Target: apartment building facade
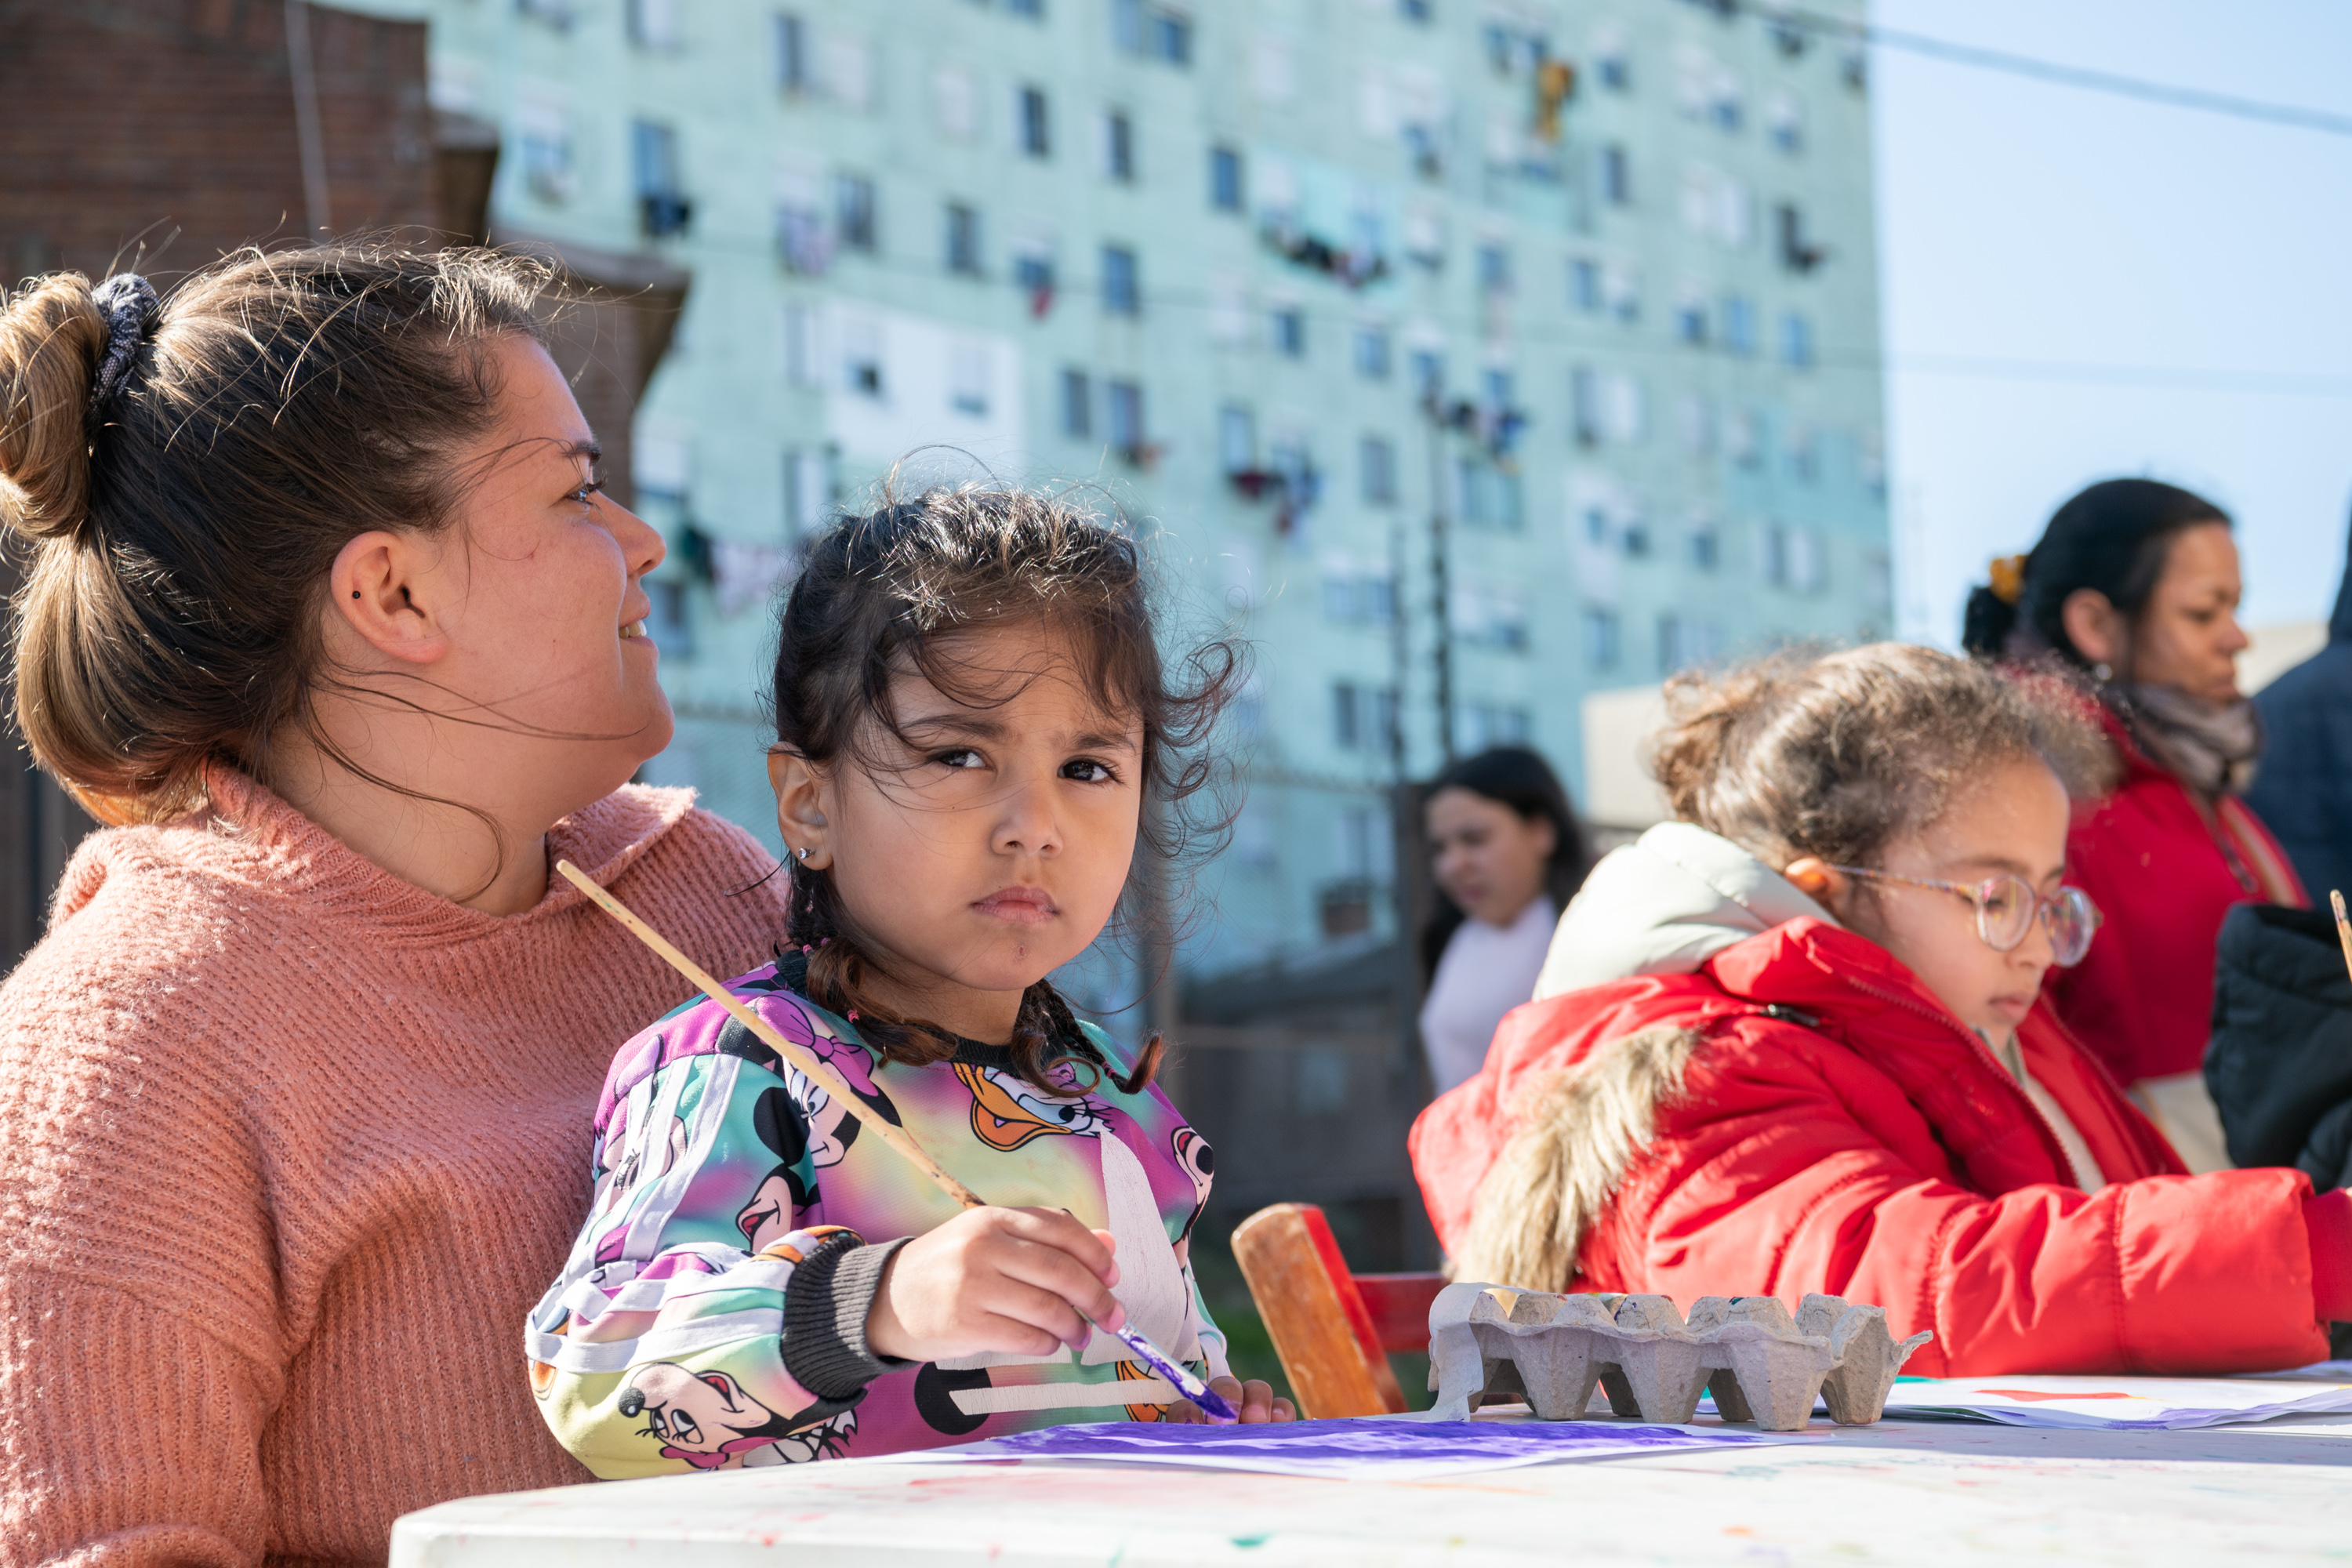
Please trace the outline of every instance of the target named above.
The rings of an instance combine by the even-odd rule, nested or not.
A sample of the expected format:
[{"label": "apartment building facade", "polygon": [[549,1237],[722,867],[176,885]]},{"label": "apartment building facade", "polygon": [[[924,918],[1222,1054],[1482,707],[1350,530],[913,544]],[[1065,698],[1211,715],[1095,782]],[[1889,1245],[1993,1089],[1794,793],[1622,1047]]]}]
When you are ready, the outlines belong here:
[{"label": "apartment building facade", "polygon": [[1780,639],[1881,636],[1891,620],[1866,62],[1834,28],[1701,0],[373,0],[357,8],[428,19],[435,106],[499,129],[492,237],[646,260],[690,278],[682,319],[637,412],[632,454],[637,506],[668,534],[657,624],[679,739],[652,770],[772,838],[757,691],[794,543],[896,471],[902,485],[976,473],[1062,487],[1124,510],[1152,542],[1179,632],[1243,636],[1255,647],[1254,682],[1228,727],[1248,790],[1185,962],[1195,973],[1384,940],[1394,858],[1389,786],[1455,752],[1524,740],[1580,782],[1580,700]]}]

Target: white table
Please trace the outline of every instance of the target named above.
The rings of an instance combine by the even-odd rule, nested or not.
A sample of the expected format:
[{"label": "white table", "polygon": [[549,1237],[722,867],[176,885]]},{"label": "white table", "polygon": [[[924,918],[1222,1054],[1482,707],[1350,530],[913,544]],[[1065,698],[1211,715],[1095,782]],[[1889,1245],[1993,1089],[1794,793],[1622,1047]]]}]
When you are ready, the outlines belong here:
[{"label": "white table", "polygon": [[571,1488],[455,1501],[406,1517],[393,1532],[392,1568],[589,1568],[607,1564],[780,1565],[1190,1564],[1815,1563],[2010,1563],[2021,1559],[2092,1563],[2340,1563],[2352,1550],[2352,1415],[2175,1432],[2119,1434],[1890,1420],[1864,1429],[1815,1426],[1793,1443],[1576,1461],[1411,1482],[1374,1483],[1132,1466],[824,1463]]}]

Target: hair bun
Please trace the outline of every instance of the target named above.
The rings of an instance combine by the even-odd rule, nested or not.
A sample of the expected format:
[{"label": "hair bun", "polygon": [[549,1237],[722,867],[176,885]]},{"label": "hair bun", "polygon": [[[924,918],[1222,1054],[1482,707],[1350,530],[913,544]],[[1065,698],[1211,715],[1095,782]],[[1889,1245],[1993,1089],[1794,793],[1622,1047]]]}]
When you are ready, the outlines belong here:
[{"label": "hair bun", "polygon": [[70,535],[86,517],[89,489],[88,414],[97,371],[110,342],[110,319],[95,300],[89,280],[79,273],[58,273],[41,279],[12,299],[0,312],[0,525],[37,541]]}]

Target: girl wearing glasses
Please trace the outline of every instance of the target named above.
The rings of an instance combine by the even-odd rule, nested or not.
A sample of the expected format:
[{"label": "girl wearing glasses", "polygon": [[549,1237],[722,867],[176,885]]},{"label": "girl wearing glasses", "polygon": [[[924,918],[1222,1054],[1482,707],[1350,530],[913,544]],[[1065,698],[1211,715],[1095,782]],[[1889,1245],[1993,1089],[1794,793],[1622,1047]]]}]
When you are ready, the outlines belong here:
[{"label": "girl wearing glasses", "polygon": [[1431,1106],[1412,1131],[1415,1170],[1458,1277],[1542,1289],[1800,1297],[1816,1289],[1885,1305],[1896,1333],[1934,1331],[1910,1368],[1923,1373],[2274,1369],[2325,1358],[2326,1321],[2352,1317],[2352,1200],[2286,1168],[2188,1175],[2177,1154],[2046,1005],[2042,983],[2103,942],[2100,911],[2066,880],[2070,800],[2101,794],[2113,759],[2070,699],[1931,649],[1880,645],[1829,655],[1792,651],[1713,679],[1678,679],[1654,764],[1677,817],[1601,860],[1563,919],[1532,1003],[1506,1017],[1479,1076]]}]

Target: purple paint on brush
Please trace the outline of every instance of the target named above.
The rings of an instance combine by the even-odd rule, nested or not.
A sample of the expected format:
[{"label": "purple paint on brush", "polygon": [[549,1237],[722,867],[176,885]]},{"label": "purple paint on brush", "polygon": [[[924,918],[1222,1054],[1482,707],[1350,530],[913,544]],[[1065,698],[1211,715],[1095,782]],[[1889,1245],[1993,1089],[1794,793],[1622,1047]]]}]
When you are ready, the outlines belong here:
[{"label": "purple paint on brush", "polygon": [[1142,1363],[1172,1384],[1181,1393],[1214,1421],[1224,1424],[1237,1423],[1240,1415],[1228,1401],[1207,1386],[1206,1383],[1132,1327],[1124,1326],[1109,1331],[1139,1356]]}]

